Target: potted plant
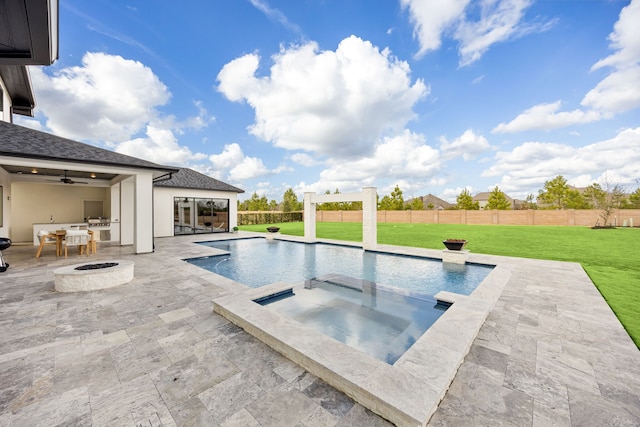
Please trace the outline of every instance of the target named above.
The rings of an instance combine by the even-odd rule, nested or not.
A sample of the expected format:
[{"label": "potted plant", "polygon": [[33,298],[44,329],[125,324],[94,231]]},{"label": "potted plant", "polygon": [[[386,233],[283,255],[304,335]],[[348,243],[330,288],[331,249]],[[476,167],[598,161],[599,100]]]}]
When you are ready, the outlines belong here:
[{"label": "potted plant", "polygon": [[238,227],[236,226],[234,226],[232,230],[233,230],[233,233],[237,233],[238,231]]},{"label": "potted plant", "polygon": [[467,240],[463,239],[447,239],[443,241],[443,243],[448,250],[458,251],[462,250],[467,243]]}]

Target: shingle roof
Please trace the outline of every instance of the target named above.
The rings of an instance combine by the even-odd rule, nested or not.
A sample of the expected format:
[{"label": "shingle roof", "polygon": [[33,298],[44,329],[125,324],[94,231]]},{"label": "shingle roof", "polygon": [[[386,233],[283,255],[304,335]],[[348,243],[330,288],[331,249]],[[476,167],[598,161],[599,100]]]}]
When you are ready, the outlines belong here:
[{"label": "shingle roof", "polygon": [[187,168],[181,168],[178,173],[173,173],[171,179],[157,182],[154,185],[162,187],[187,188],[192,189],[215,190],[240,193],[244,193],[244,190],[238,188],[208,176]]},{"label": "shingle roof", "polygon": [[83,163],[151,169],[170,172],[177,171],[178,168],[164,166],[144,160],[68,139],[60,137],[7,122],[0,121],[0,155],[15,157]]}]

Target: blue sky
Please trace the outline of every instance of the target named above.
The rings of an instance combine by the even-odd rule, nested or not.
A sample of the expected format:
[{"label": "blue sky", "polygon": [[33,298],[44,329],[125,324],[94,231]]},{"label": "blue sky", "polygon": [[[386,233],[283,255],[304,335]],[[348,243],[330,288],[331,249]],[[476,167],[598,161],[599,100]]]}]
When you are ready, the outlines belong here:
[{"label": "blue sky", "polygon": [[303,0],[165,1],[60,0],[60,59],[50,67],[30,69],[37,103],[35,118],[16,118],[17,123],[167,165],[189,167],[242,188],[247,198],[255,191],[277,201],[290,186],[302,197],[303,191],[357,191],[364,186],[375,186],[382,196],[399,184],[406,199],[431,193],[451,201],[466,187],[473,194],[498,186],[510,196],[523,199],[542,188],[545,181],[563,174],[576,187],[604,181],[634,190],[640,178],[640,25],[640,0],[616,1],[449,0]]}]

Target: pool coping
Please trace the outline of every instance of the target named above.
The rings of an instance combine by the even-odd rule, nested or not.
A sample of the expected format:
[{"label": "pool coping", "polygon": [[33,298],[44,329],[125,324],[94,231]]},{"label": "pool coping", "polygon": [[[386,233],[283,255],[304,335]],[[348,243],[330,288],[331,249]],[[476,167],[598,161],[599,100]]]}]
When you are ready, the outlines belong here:
[{"label": "pool coping", "polygon": [[[258,288],[244,288],[230,294],[213,299],[214,311],[245,330],[291,360],[372,411],[398,425],[423,426],[427,424],[450,385],[486,318],[497,301],[508,281],[513,267],[507,263],[499,263],[471,295],[467,296],[444,291],[438,293],[435,298],[453,304],[392,366],[299,323],[255,302],[253,300],[303,284],[276,283]],[[434,260],[434,251],[381,245],[377,250],[402,255],[423,256]]]}]

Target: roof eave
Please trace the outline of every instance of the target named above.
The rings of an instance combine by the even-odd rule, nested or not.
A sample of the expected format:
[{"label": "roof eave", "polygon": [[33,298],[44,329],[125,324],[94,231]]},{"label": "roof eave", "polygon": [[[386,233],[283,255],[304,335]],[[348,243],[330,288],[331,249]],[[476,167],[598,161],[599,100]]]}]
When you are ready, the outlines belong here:
[{"label": "roof eave", "polygon": [[27,67],[23,66],[9,65],[0,65],[0,77],[4,83],[11,101],[13,113],[33,117],[33,111],[35,107],[35,98],[32,87],[29,73]]},{"label": "roof eave", "polygon": [[5,41],[0,40],[6,48],[0,50],[0,65],[51,65],[59,58],[59,0],[24,0],[5,5],[5,12],[9,14],[6,21],[12,24],[7,31],[14,36]]}]

